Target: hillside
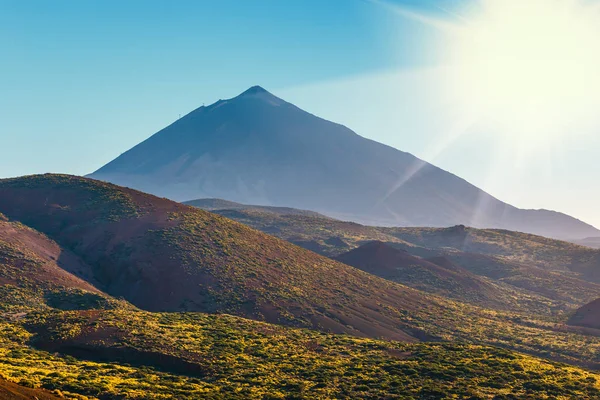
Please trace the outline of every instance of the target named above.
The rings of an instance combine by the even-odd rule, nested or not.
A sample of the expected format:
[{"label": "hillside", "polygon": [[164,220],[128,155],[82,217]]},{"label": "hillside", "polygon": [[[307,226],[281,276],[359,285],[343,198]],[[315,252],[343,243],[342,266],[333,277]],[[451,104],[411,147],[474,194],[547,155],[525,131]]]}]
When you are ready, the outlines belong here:
[{"label": "hillside", "polygon": [[564,214],[543,210],[521,210],[502,202],[460,178],[411,155],[360,136],[344,126],[316,117],[256,86],[236,97],[198,108],[121,155],[89,176],[180,201],[202,198],[222,198],[241,203],[291,207],[316,211],[331,217],[374,225],[398,226],[448,226],[462,224],[478,227],[493,227],[529,232],[551,237],[574,239],[600,235],[600,230]]},{"label": "hillside", "polygon": [[326,258],[217,215],[132,190],[89,179],[60,175],[41,175],[0,181],[0,211],[10,219],[19,221],[41,231],[88,264],[99,289],[112,296],[122,297],[138,307],[151,311],[175,311],[182,310],[232,314],[294,327],[304,327],[329,332],[407,341],[428,340],[457,340],[475,344],[495,345],[570,363],[595,367],[600,363],[600,356],[594,350],[600,343],[600,339],[592,339],[585,348],[575,345],[585,339],[577,333],[538,316],[485,309],[425,293]]},{"label": "hillside", "polygon": [[56,243],[40,233],[17,222],[10,222],[3,218],[0,222],[0,295],[0,312],[6,312],[16,309],[21,311],[34,307],[50,306],[65,309],[76,309],[88,305],[109,307],[111,303],[110,299],[89,282],[95,283],[90,271],[90,267],[74,254],[62,248]]},{"label": "hillside", "polygon": [[[55,398],[38,387],[69,399],[249,399],[327,399],[350,398],[431,399],[454,398],[485,399],[496,398],[543,399],[596,399],[599,395],[600,376],[592,372],[493,347],[454,343],[428,343],[412,344],[365,339],[287,328],[225,315],[209,315],[198,313],[154,313],[126,310],[88,310],[35,312],[18,322],[0,320],[0,375],[20,386],[0,380],[0,394],[3,389],[45,400]],[[7,397],[11,400],[24,397]]]},{"label": "hillside", "polygon": [[[490,280],[501,288],[505,295],[497,298],[512,309],[547,315],[568,312],[596,298],[600,290],[600,285],[586,278],[597,268],[592,261],[599,251],[570,243],[517,232],[496,230],[481,230],[459,226],[448,228],[387,228],[364,226],[356,223],[305,216],[289,215],[276,215],[253,211],[239,210],[216,210],[215,212],[318,253],[334,258],[345,252],[375,240],[405,251],[414,256],[427,259],[441,257],[474,274]],[[567,265],[586,267],[591,273],[583,275],[576,268],[568,269]],[[461,301],[469,301],[469,297],[462,297]],[[407,280],[405,284],[414,285]],[[428,286],[419,286],[422,290]],[[429,287],[435,293],[437,289]]]},{"label": "hillside", "polygon": [[[0,355],[1,375],[14,381],[80,393],[119,392],[133,398],[139,390],[166,393],[178,399],[201,390],[236,390],[259,372],[254,361],[246,370],[247,377],[237,382],[201,380],[212,373],[193,365],[189,345],[181,346],[189,335],[197,344],[205,333],[194,331],[199,322],[188,324],[177,323],[170,329],[172,318],[201,318],[199,313],[171,313],[180,310],[210,312],[213,319],[225,313],[292,327],[308,328],[327,333],[348,333],[358,337],[397,339],[405,343],[429,341],[423,348],[428,354],[452,341],[461,349],[458,359],[444,352],[435,355],[431,365],[438,373],[441,360],[453,359],[447,366],[460,365],[477,346],[493,346],[594,369],[600,368],[600,337],[589,336],[578,328],[557,323],[532,307],[530,312],[510,312],[478,307],[419,291],[331,260],[216,215],[146,194],[89,179],[60,175],[41,175],[0,181],[0,209],[12,224],[22,223],[44,232],[56,245],[80,258],[89,268],[99,293],[90,299],[82,289],[57,289],[58,301],[49,302],[38,290],[30,297],[17,297],[0,311],[0,339],[4,340]],[[226,357],[230,364],[250,359],[247,351],[236,345]],[[348,356],[343,350],[332,350],[334,365],[350,360],[355,369],[363,360]],[[256,357],[270,357],[272,347],[283,340],[278,333],[273,341],[258,339],[264,349]],[[307,359],[300,359],[282,370],[288,383]],[[375,375],[363,390],[380,390],[384,375]],[[143,325],[151,328],[147,335],[170,333],[166,339],[152,337],[140,343]],[[168,314],[143,313],[124,301],[112,300],[108,295],[122,298],[147,311],[169,310]],[[513,387],[521,378],[515,377],[505,383],[518,393],[528,392],[524,386]],[[327,393],[359,393],[346,384]],[[360,370],[345,371],[351,382],[359,382]],[[272,362],[279,367],[291,356],[288,352]],[[440,374],[431,381],[415,381],[419,384],[438,386]],[[235,328],[225,327],[220,331],[209,331],[220,337]],[[413,390],[408,376],[399,388]],[[16,292],[27,287],[27,282],[16,281]],[[59,354],[89,360],[82,364]],[[116,379],[100,379],[113,369]],[[128,329],[138,315],[142,324]],[[177,378],[183,372],[197,381]],[[158,327],[149,322],[154,318],[162,318]],[[284,339],[284,350],[293,346]],[[94,333],[108,323],[108,330]],[[123,363],[122,369],[107,361]],[[558,393],[566,389],[560,385],[554,389]],[[487,349],[478,359],[489,357]],[[207,369],[215,360],[206,359]],[[442,384],[441,392],[452,390]],[[213,322],[204,325],[213,330]]]},{"label": "hillside", "polygon": [[596,329],[600,329],[600,298],[589,303],[584,305],[579,308],[572,314],[567,323],[571,325],[592,328]]},{"label": "hillside", "polygon": [[[437,331],[448,339],[463,337],[460,343],[430,343],[414,344],[380,341],[291,329],[226,315],[193,313],[150,313],[137,310],[124,302],[117,302],[98,292],[88,284],[58,266],[56,251],[67,252],[44,235],[20,224],[2,219],[3,243],[9,238],[11,244],[0,247],[0,275],[11,278],[2,281],[2,287],[29,294],[15,303],[11,296],[0,296],[0,397],[0,399],[26,399],[51,400],[55,398],[124,399],[266,398],[372,398],[400,398],[415,399],[454,396],[461,398],[485,398],[508,393],[523,399],[564,398],[593,399],[599,395],[600,376],[580,369],[497,348],[465,343],[465,339],[488,341],[504,347],[507,334],[520,338],[512,345],[529,352],[543,345],[544,355],[587,365],[597,365],[597,353],[589,350],[600,346],[600,340],[589,339],[585,348],[574,347],[584,339],[574,334],[552,330],[534,321],[511,325],[511,315],[490,318],[483,312],[454,305],[444,314],[426,316],[421,308],[406,316],[425,329]],[[114,222],[124,213],[113,211],[93,220],[98,225],[105,217]],[[69,177],[49,177],[54,186],[62,180],[73,183]],[[85,209],[93,215],[92,209],[99,202],[89,200]],[[114,192],[103,199],[124,200]],[[431,322],[441,317],[442,324],[437,327]],[[470,311],[471,319],[459,316]]]},{"label": "hillside", "polygon": [[512,231],[487,229],[475,229],[462,226],[456,226],[451,228],[382,228],[382,231],[401,240],[408,241],[416,245],[437,249],[453,250],[499,257],[505,261],[531,265],[547,271],[558,272],[565,272],[596,283],[600,283],[600,250],[593,249],[568,242],[551,239],[545,237]]},{"label": "hillside", "polygon": [[28,388],[9,382],[0,379],[0,400],[58,400],[59,398],[44,390]]},{"label": "hillside", "polygon": [[590,237],[583,239],[574,241],[574,243],[576,243],[580,245],[600,249],[600,237]]},{"label": "hillside", "polygon": [[237,210],[263,212],[272,213],[278,215],[298,215],[328,218],[325,216],[314,211],[295,209],[297,208],[268,206],[250,205],[219,199],[198,199],[184,202],[184,204],[196,207],[208,211]]},{"label": "hillside", "polygon": [[351,222],[341,221],[333,219],[293,214],[275,214],[252,210],[237,210],[224,209],[211,211],[228,218],[240,222],[253,228],[278,237],[302,247],[329,257],[334,257],[360,245],[375,240],[386,242],[394,242],[408,246],[412,244],[384,233],[375,227],[366,226]]},{"label": "hillside", "polygon": [[[139,307],[148,310],[224,312],[295,326],[312,327],[352,334],[408,340],[414,340],[412,334],[404,332],[401,327],[409,329],[397,316],[399,306],[406,310],[422,307],[430,301],[421,294],[406,287],[392,286],[369,275],[223,218],[198,209],[135,191],[88,179],[57,175],[45,175],[0,181],[0,211],[10,218],[20,221],[48,235],[80,257],[89,265],[100,289],[113,296],[122,297]],[[373,302],[377,297],[385,307],[377,306]],[[326,287],[337,288],[333,291],[325,291]]]},{"label": "hillside", "polygon": [[444,257],[436,257],[429,259],[424,259],[410,255],[407,251],[396,248],[379,241],[373,241],[336,257],[337,260],[360,269],[371,274],[431,293],[465,302],[469,302],[494,309],[511,309],[516,294],[494,284],[490,281],[474,274],[465,269],[454,264],[448,259]]}]

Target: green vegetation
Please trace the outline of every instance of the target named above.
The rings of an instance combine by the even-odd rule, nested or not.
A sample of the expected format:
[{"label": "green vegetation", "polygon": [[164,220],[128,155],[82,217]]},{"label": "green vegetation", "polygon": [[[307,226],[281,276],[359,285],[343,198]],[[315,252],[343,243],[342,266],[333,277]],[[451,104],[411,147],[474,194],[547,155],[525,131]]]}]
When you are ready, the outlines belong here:
[{"label": "green vegetation", "polygon": [[[58,213],[57,218],[61,217],[61,211],[65,213],[72,212],[85,213],[90,222],[99,221],[116,221],[137,216],[140,210],[128,193],[122,190],[116,190],[114,185],[107,183],[75,176],[56,174],[45,174],[0,180],[0,193],[11,189],[11,196],[21,197],[24,206],[33,203],[39,203],[39,199],[34,196],[43,196],[44,205]],[[35,219],[26,219],[29,223]]]},{"label": "green vegetation", "polygon": [[[88,312],[34,312],[21,322],[0,321],[0,376],[26,386],[47,388],[68,398],[186,399],[203,398],[275,399],[280,398],[359,398],[446,399],[455,398],[488,399],[592,399],[600,397],[600,376],[577,368],[545,361],[501,349],[460,343],[432,343],[412,344],[379,341],[286,328],[225,315],[208,315],[196,313],[152,313],[121,310]],[[86,348],[87,360],[67,355],[61,356],[33,348],[47,346],[52,343],[52,351],[73,352],[73,348]],[[121,364],[99,361],[106,353],[125,361]],[[154,365],[155,354],[164,354],[172,362]],[[182,374],[181,365],[189,370]]]},{"label": "green vegetation", "polygon": [[[510,307],[483,308],[466,302],[481,302],[479,294],[454,288],[446,298],[442,289],[445,281],[434,274],[407,274],[412,284],[435,294],[427,293],[360,271],[220,216],[134,191],[81,178],[51,176],[26,178],[20,183],[0,180],[0,209],[10,220],[0,220],[0,377],[25,386],[60,391],[65,397],[118,398],[354,398],[588,399],[600,398],[598,376],[581,368],[600,368],[600,338],[580,328],[564,325],[564,313],[576,300],[598,292],[594,283],[582,283],[575,260],[570,269],[530,266],[495,249],[501,241],[497,238],[466,253],[460,250],[468,231],[463,227],[431,231],[432,248],[406,241],[398,232],[294,214],[285,226],[266,226],[287,216],[256,217],[266,232],[270,228],[288,240],[295,238],[340,250],[378,238],[391,245],[425,257],[443,255],[463,269],[455,268],[457,280],[469,274],[469,287],[489,290]],[[436,236],[454,237],[454,248]],[[45,233],[41,233],[13,221],[21,221]],[[551,254],[547,244],[541,254]],[[430,271],[445,273],[430,265]],[[465,302],[455,300],[463,294]]]},{"label": "green vegetation", "polygon": [[241,209],[231,210],[226,209],[213,211],[218,214],[237,221],[256,229],[283,239],[329,257],[333,257],[367,242],[377,240],[384,242],[393,243],[409,247],[415,247],[409,243],[380,231],[380,228],[365,226],[351,222],[340,221],[323,217],[317,217],[310,215],[276,214],[253,209]]},{"label": "green vegetation", "polygon": [[[567,314],[581,305],[595,299],[600,291],[600,251],[561,241],[523,233],[499,230],[481,230],[460,226],[449,228],[387,228],[364,226],[354,223],[333,220],[311,216],[280,215],[252,210],[216,210],[217,213],[326,256],[334,257],[371,241],[377,240],[407,251],[413,255],[426,258],[444,256],[459,266],[496,284],[505,294],[497,298],[501,308],[517,312],[526,312],[554,319],[565,319]],[[408,275],[398,282],[432,293],[446,295],[435,282],[418,282]],[[481,296],[466,295],[459,291],[452,294],[452,298],[456,300],[481,305]]]},{"label": "green vegetation", "polygon": [[265,206],[253,205],[248,205],[220,199],[212,199],[202,199],[187,201],[184,204],[196,207],[208,211],[231,210],[237,210],[263,212],[278,215],[290,215],[311,216],[329,219],[327,217],[317,212],[292,208],[286,207]]},{"label": "green vegetation", "polygon": [[382,231],[401,240],[405,240],[416,245],[435,249],[444,248],[463,251],[473,253],[493,255],[509,261],[532,265],[549,271],[564,271],[585,272],[584,267],[598,267],[600,263],[600,251],[567,242],[519,232],[494,229],[477,229],[459,226],[451,228],[381,228]]}]

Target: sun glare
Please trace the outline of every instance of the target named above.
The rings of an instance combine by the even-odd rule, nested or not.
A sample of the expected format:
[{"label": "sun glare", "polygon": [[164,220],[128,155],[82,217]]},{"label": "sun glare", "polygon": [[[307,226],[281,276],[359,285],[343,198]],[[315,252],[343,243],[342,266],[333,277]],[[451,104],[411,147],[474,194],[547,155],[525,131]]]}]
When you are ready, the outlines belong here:
[{"label": "sun glare", "polygon": [[478,8],[452,29],[447,30],[449,43],[446,49],[449,64],[448,77],[451,92],[459,106],[508,135],[535,140],[575,133],[596,121],[600,102],[600,13],[594,3],[581,0],[481,0]]}]

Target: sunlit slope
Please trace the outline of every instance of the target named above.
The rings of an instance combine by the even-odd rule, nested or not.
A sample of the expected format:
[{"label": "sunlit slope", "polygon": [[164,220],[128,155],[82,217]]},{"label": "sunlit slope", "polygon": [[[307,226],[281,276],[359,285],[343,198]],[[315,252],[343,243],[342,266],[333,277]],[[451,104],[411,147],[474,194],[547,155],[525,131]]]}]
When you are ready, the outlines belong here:
[{"label": "sunlit slope", "polygon": [[413,336],[424,338],[429,337],[403,319],[407,313],[434,310],[445,314],[445,307],[439,299],[433,302],[425,295],[412,289],[391,283],[213,214],[139,192],[88,179],[61,175],[43,175],[0,181],[0,209],[5,215],[40,230],[77,255],[89,265],[98,287],[111,295],[124,298],[140,308],[151,310],[225,312],[278,323],[367,336],[414,340]]},{"label": "sunlit slope", "polygon": [[497,256],[507,261],[516,262],[527,264],[549,271],[569,272],[588,280],[600,282],[600,250],[590,248],[567,242],[529,234],[511,231],[487,229],[475,229],[462,226],[457,226],[452,228],[383,228],[382,231],[399,239],[408,241],[416,245],[439,249],[448,249],[480,254]]},{"label": "sunlit slope", "polygon": [[0,181],[0,209],[8,218],[26,223],[44,232],[61,246],[70,250],[89,266],[98,288],[111,295],[124,298],[139,307],[149,310],[187,310],[232,314],[289,326],[305,327],[323,331],[406,341],[425,340],[461,341],[466,343],[495,345],[570,363],[596,368],[600,362],[600,338],[582,336],[578,331],[532,315],[485,309],[428,294],[372,275],[326,258],[222,217],[139,192],[88,179],[61,175],[46,175]]},{"label": "sunlit slope", "polygon": [[[596,298],[600,292],[600,285],[587,278],[597,271],[595,260],[599,251],[557,240],[517,232],[497,230],[481,230],[459,226],[448,228],[385,228],[366,226],[355,223],[298,215],[278,215],[251,210],[216,210],[215,212],[329,257],[334,257],[374,240],[383,242],[390,246],[407,251],[411,255],[427,259],[442,257],[471,273],[491,280],[505,289],[503,297],[488,293],[495,301],[503,303],[503,307],[532,313],[536,315],[561,313],[572,310]],[[421,282],[404,279],[403,283],[438,294],[440,288]],[[474,301],[469,296],[461,296],[461,301]]]},{"label": "sunlit slope", "polygon": [[126,310],[90,310],[86,311],[32,313],[17,322],[0,319],[0,375],[22,385],[58,391],[68,399],[80,394],[90,398],[155,399],[236,399],[263,398],[332,399],[346,398],[391,399],[457,398],[482,399],[501,398],[538,399],[593,399],[600,396],[598,375],[575,367],[550,362],[502,349],[467,344],[433,343],[412,344],[366,339],[287,328],[225,315],[209,315],[198,313],[154,313]]},{"label": "sunlit slope", "polygon": [[31,400],[29,399],[38,400],[58,400],[58,397],[45,390],[35,389],[26,387],[10,382],[0,379],[0,400]]},{"label": "sunlit slope", "polygon": [[[376,240],[401,244],[405,246],[413,246],[407,242],[385,233],[376,227],[362,225],[357,223],[307,215],[289,214],[275,214],[253,209],[219,209],[211,211],[218,214],[237,221],[254,228],[281,238],[310,250],[330,257],[334,257],[370,241]],[[431,251],[431,255],[436,254]]]}]

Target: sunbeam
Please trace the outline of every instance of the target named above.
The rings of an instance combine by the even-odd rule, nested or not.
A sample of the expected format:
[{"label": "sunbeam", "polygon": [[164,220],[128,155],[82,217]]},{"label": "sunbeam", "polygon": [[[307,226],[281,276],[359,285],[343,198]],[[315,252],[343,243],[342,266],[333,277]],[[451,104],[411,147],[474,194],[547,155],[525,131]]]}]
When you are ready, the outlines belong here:
[{"label": "sunbeam", "polygon": [[600,89],[600,22],[599,4],[579,0],[479,0],[467,14],[445,21],[381,0],[371,0],[371,3],[379,5],[402,17],[414,20],[441,31],[445,41],[444,54],[440,55],[440,63],[448,66],[445,77],[446,85],[445,90],[456,105],[471,114],[475,109],[480,124],[514,142],[515,146],[533,149],[537,148],[540,140],[552,142],[561,136],[587,131],[599,125],[596,109],[596,97]]},{"label": "sunbeam", "polygon": [[[419,13],[409,9],[384,0],[364,0],[370,3],[382,7],[390,11],[399,16],[419,22],[444,32],[451,32],[456,31],[461,28],[457,24],[438,18]],[[439,9],[450,15],[458,17],[458,15],[445,11],[447,10]]]}]

